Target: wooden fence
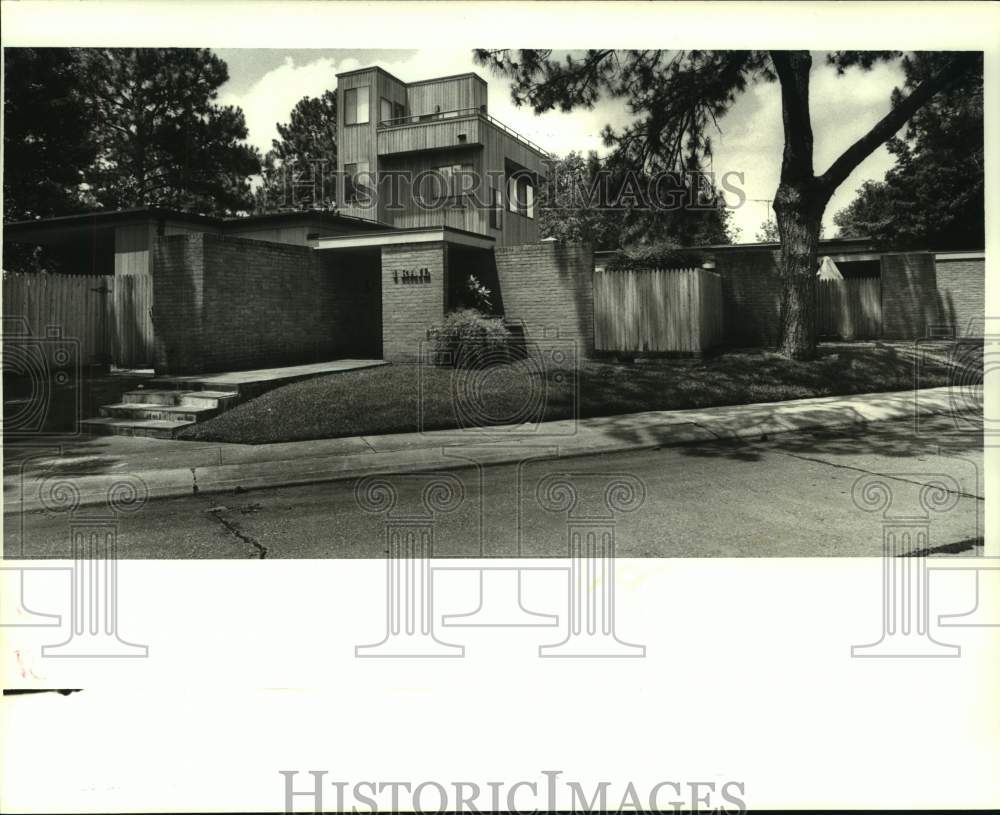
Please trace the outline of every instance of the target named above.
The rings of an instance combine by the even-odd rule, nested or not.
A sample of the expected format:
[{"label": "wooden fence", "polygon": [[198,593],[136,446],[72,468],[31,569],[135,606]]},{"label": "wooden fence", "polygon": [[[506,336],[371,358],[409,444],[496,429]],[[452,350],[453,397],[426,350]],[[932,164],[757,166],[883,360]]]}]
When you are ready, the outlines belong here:
[{"label": "wooden fence", "polygon": [[867,278],[850,278],[839,280],[817,280],[816,295],[816,334],[821,337],[836,337],[847,340],[880,338],[882,331],[881,284],[879,277]]},{"label": "wooden fence", "polygon": [[721,343],[723,338],[721,276],[699,268],[682,269],[653,269],[596,270],[594,277],[595,350],[609,352],[699,353]]},{"label": "wooden fence", "polygon": [[[153,363],[154,336],[151,313],[153,291],[151,275],[97,276],[5,273],[3,277],[3,312],[5,339],[19,333],[33,339],[58,337],[77,343],[80,365],[113,364],[121,368],[148,367]],[[49,357],[58,352],[60,358],[48,358],[49,365],[60,368],[65,343],[44,342],[39,344]]]},{"label": "wooden fence", "polygon": [[154,332],[152,318],[153,292],[153,280],[151,274],[128,274],[114,276],[114,329],[112,354],[115,364],[122,368],[152,367],[154,356]]}]

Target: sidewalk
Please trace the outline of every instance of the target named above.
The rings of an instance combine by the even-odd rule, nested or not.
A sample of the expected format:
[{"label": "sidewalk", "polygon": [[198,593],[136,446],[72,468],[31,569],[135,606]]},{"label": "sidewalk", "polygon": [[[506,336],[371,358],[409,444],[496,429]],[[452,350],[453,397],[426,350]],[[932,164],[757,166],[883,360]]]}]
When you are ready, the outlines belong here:
[{"label": "sidewalk", "polygon": [[[152,499],[352,479],[372,473],[395,473],[461,467],[463,460],[455,458],[456,446],[487,445],[476,456],[484,464],[522,461],[528,448],[541,448],[537,454],[571,457],[725,440],[755,440],[778,433],[827,428],[954,412],[952,388],[930,389],[676,411],[661,411],[544,423],[530,429],[506,427],[356,437],[252,446],[108,436],[11,443],[4,448],[4,513],[40,509],[44,482],[56,476],[70,480],[82,505],[105,504],[109,488],[127,476],[142,478]],[[977,410],[964,392],[957,402],[963,411]]]}]

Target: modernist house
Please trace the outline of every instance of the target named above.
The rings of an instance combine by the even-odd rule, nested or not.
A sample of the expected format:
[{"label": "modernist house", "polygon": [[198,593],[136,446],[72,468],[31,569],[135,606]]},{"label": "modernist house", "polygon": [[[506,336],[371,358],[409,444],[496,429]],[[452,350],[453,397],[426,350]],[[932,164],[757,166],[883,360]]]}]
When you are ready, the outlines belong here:
[{"label": "modernist house", "polygon": [[545,151],[488,115],[487,83],[475,73],[406,83],[377,66],[338,74],[337,211],[293,212],[223,219],[151,207],[4,224],[5,242],[44,245],[64,274],[150,277],[149,296],[115,297],[116,319],[145,338],[112,361],[120,367],[155,367],[157,371],[189,373],[316,361],[342,356],[403,360],[414,359],[430,331],[461,298],[471,274],[492,290],[494,311],[530,323],[532,313],[546,316],[546,328],[566,336],[585,336],[586,307],[575,311],[563,326],[554,315],[561,290],[578,288],[593,266],[588,249],[539,241],[535,194],[545,176]]}]

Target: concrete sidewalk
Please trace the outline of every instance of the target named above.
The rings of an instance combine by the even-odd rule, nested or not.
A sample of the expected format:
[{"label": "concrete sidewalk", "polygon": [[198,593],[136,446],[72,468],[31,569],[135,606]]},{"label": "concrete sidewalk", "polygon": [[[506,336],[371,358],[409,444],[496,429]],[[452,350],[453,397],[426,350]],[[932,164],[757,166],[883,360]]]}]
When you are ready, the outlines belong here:
[{"label": "concrete sidewalk", "polygon": [[615,416],[543,423],[528,429],[523,426],[369,436],[263,445],[243,445],[116,437],[92,437],[10,444],[4,450],[4,513],[44,508],[43,493],[55,475],[70,480],[82,506],[106,503],[109,488],[127,476],[142,478],[152,499],[351,479],[374,473],[395,473],[461,467],[455,446],[483,445],[475,458],[486,465],[524,460],[526,452],[567,457],[649,449],[690,443],[758,439],[778,433],[834,427],[983,409],[963,392],[958,400],[951,388],[931,389],[676,411],[656,411]]}]

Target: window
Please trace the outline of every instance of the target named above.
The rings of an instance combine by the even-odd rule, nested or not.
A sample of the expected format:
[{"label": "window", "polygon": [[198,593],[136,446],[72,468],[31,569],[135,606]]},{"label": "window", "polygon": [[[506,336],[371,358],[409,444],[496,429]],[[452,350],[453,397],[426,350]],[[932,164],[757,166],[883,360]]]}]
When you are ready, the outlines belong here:
[{"label": "window", "polygon": [[369,122],[369,90],[368,86],[348,89],[345,92],[345,125],[365,124]]},{"label": "window", "polygon": [[523,175],[508,176],[507,184],[508,204],[509,210],[522,215],[530,219],[534,219],[534,188],[530,179]]},{"label": "window", "polygon": [[508,207],[511,212],[518,212],[517,178],[512,176],[508,177],[507,187]]},{"label": "window", "polygon": [[491,228],[498,229],[502,228],[501,223],[503,203],[501,190],[495,187],[491,187],[493,205],[490,212],[490,224]]},{"label": "window", "polygon": [[401,103],[393,103],[393,118],[397,119],[401,119],[405,117],[405,106]]},{"label": "window", "polygon": [[366,186],[370,179],[369,162],[365,161],[364,162],[348,163],[344,165],[345,181],[345,200],[348,202],[355,202],[359,200],[359,192],[368,188]]},{"label": "window", "polygon": [[460,197],[468,194],[473,191],[475,182],[475,167],[471,164],[439,166],[435,170],[444,180],[445,187],[444,194],[453,197]]},{"label": "window", "polygon": [[395,118],[393,114],[393,105],[391,101],[383,97],[380,100],[380,116],[379,118],[380,122],[385,122]]}]

